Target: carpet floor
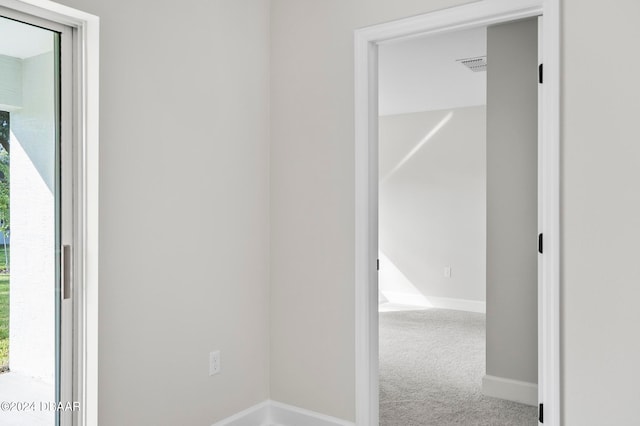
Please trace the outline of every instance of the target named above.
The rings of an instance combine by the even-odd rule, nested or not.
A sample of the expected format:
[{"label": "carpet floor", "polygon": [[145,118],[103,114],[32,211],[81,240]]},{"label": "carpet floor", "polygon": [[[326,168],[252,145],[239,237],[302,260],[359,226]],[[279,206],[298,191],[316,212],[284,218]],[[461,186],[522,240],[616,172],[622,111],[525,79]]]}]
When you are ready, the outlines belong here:
[{"label": "carpet floor", "polygon": [[534,426],[538,424],[536,407],[484,396],[481,389],[482,378],[485,373],[485,314],[440,309],[379,313],[380,339],[379,347],[380,377],[380,426],[417,426],[421,425],[438,426]]}]

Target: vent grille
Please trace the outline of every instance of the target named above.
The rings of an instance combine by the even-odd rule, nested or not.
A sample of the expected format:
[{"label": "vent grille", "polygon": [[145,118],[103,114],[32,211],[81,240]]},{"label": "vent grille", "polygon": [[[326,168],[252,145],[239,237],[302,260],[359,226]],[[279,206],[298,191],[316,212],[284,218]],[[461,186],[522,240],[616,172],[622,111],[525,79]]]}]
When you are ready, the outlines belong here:
[{"label": "vent grille", "polygon": [[461,63],[472,71],[475,72],[482,72],[486,71],[487,67],[487,60],[486,56],[482,56],[478,57],[475,57],[456,60]]}]

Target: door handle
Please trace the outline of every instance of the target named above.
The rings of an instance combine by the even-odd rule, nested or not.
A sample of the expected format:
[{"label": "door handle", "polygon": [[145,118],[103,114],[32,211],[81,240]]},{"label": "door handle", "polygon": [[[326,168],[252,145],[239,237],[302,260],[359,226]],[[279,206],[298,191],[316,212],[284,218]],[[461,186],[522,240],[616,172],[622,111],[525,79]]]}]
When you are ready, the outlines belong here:
[{"label": "door handle", "polygon": [[62,253],[61,265],[62,263],[62,269],[61,273],[62,281],[62,295],[63,299],[70,299],[71,297],[72,268],[72,249],[70,245],[63,245],[61,255]]}]

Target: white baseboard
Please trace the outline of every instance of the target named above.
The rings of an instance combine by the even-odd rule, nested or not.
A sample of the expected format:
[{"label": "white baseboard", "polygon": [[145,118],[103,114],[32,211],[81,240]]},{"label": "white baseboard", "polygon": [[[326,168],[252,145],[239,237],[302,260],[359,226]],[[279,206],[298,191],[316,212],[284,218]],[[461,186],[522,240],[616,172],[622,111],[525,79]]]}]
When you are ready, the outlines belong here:
[{"label": "white baseboard", "polygon": [[429,302],[431,302],[432,306],[436,308],[448,309],[457,310],[480,313],[486,313],[486,302],[482,301],[469,300],[465,299],[446,298],[440,297],[428,297]]},{"label": "white baseboard", "polygon": [[534,406],[538,406],[538,388],[537,384],[498,377],[489,375],[485,375],[482,380],[482,390],[485,395],[498,398],[517,402]]},{"label": "white baseboard", "polygon": [[424,307],[431,307],[431,305],[427,299],[423,295],[419,294],[409,293],[395,292],[391,292],[381,291],[382,296],[390,303],[401,305],[413,306]]},{"label": "white baseboard", "polygon": [[214,424],[211,426],[270,426],[270,407],[271,401],[267,400],[254,406],[244,410]]},{"label": "white baseboard", "polygon": [[273,425],[284,426],[354,426],[354,423],[308,410],[274,401],[271,401],[271,419]]},{"label": "white baseboard", "polygon": [[381,292],[386,299],[391,303],[403,305],[423,307],[428,307],[466,311],[480,313],[486,313],[486,303],[483,301],[440,297],[426,296],[420,294],[393,292],[386,292]]},{"label": "white baseboard", "polygon": [[275,401],[267,400],[232,416],[216,423],[212,426],[354,426],[354,423],[308,410]]}]

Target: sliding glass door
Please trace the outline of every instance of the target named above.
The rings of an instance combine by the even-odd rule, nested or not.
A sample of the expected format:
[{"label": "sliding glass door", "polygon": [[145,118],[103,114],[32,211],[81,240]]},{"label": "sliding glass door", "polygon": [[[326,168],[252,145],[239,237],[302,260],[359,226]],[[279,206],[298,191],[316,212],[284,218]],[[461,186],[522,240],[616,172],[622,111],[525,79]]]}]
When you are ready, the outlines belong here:
[{"label": "sliding glass door", "polygon": [[70,55],[70,33],[63,27],[0,9],[0,321],[0,424],[30,426],[68,424],[74,409],[81,409],[72,403],[72,314],[70,249],[64,245],[72,236],[71,198],[68,186],[71,181],[69,135],[63,133],[69,131],[65,109],[70,102],[70,94],[66,82],[71,78]]}]

